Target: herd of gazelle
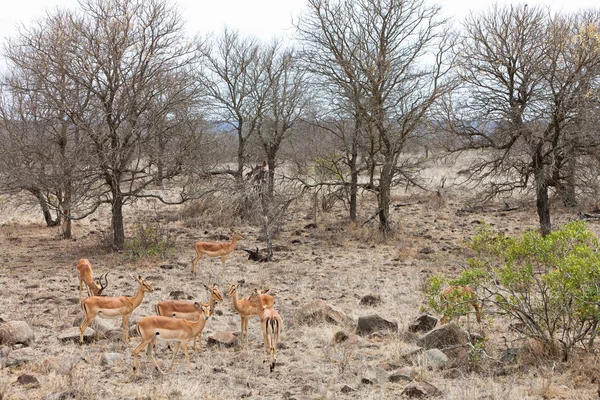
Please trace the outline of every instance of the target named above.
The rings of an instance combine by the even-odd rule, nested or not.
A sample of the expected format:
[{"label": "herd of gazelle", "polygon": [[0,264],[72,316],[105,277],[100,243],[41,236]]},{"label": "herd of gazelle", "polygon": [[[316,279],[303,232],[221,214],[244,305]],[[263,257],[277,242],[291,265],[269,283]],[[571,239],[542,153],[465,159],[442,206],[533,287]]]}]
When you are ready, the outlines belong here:
[{"label": "herd of gazelle", "polygon": [[[167,300],[159,302],[156,306],[157,315],[144,317],[136,325],[142,341],[133,351],[134,358],[133,369],[136,373],[138,369],[137,357],[140,351],[147,347],[147,355],[151,357],[157,369],[162,372],[153,354],[157,339],[175,345],[169,371],[173,366],[176,355],[181,346],[187,361],[187,368],[191,369],[188,347],[188,341],[194,339],[194,351],[196,351],[196,341],[200,342],[200,351],[202,351],[201,334],[209,318],[214,312],[216,304],[224,299],[216,284],[211,287],[203,285],[209,292],[209,299],[208,303],[179,300]],[[127,344],[129,340],[129,318],[133,311],[141,304],[145,293],[154,291],[147,281],[140,276],[134,278],[139,285],[135,296],[104,297],[101,292],[108,286],[107,273],[94,281],[91,263],[86,259],[80,259],[76,267],[79,279],[80,298],[84,282],[87,287],[89,297],[80,302],[85,318],[80,328],[80,343],[84,343],[84,331],[96,317],[109,318],[122,317],[123,339]],[[229,283],[228,296],[233,298],[233,304],[241,319],[241,337],[246,336],[245,344],[248,345],[248,320],[250,316],[259,316],[260,323],[271,373],[276,365],[275,352],[283,322],[278,312],[273,307],[274,297],[256,289],[249,298],[238,299],[238,289],[245,282],[241,280],[236,284]],[[197,263],[205,254],[211,257],[221,257],[223,274],[226,256],[236,249],[237,239],[244,238],[241,234],[232,230],[232,242],[215,243],[199,241],[195,243],[196,256],[192,262],[192,273],[195,273]]]},{"label": "herd of gazelle", "polygon": [[[157,340],[169,342],[176,342],[169,370],[172,369],[177,352],[181,346],[186,358],[188,370],[191,370],[190,359],[187,345],[189,340],[194,340],[194,352],[198,339],[202,351],[201,334],[209,318],[214,312],[216,304],[223,299],[222,294],[214,283],[212,287],[203,285],[209,292],[209,303],[178,300],[167,300],[159,302],[156,306],[156,316],[143,317],[138,323],[137,328],[142,342],[133,350],[134,360],[133,369],[135,373],[138,368],[137,358],[140,351],[147,347],[147,355],[151,357],[157,369],[162,372],[153,354]],[[94,281],[92,274],[92,266],[88,259],[80,259],[77,264],[80,299],[82,291],[82,282],[86,285],[89,297],[80,302],[85,318],[80,328],[80,343],[84,342],[84,333],[89,324],[98,316],[104,318],[115,318],[122,317],[123,339],[127,344],[129,340],[129,316],[141,303],[146,292],[153,292],[152,287],[140,276],[134,278],[139,285],[135,296],[103,297],[102,292],[108,286],[107,273]],[[227,296],[232,298],[234,308],[240,316],[241,324],[240,342],[245,338],[245,344],[248,345],[248,321],[251,316],[258,316],[271,372],[273,371],[276,363],[276,349],[282,327],[282,320],[278,312],[273,308],[274,298],[265,291],[255,290],[249,298],[238,299],[238,288],[245,283],[242,279],[236,284],[229,282]],[[195,273],[197,263],[205,254],[211,257],[221,257],[222,265],[222,273],[224,273],[226,256],[236,249],[237,239],[244,238],[241,234],[232,230],[232,241],[217,243],[200,241],[195,243],[196,256],[192,262],[192,273]],[[440,298],[447,309],[463,303],[475,309],[477,321],[481,323],[481,308],[474,290],[469,286],[449,286],[440,292]],[[451,313],[445,313],[440,320],[441,325],[452,319]],[[467,312],[467,329],[470,329],[469,313]],[[104,276],[104,285],[100,282]]]}]

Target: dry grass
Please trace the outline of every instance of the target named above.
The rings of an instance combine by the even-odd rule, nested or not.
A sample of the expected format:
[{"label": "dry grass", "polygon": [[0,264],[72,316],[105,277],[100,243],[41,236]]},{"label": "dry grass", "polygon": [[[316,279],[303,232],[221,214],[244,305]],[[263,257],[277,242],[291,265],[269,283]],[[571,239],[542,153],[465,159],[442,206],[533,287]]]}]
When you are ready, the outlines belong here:
[{"label": "dry grass", "polygon": [[[537,224],[532,204],[515,200],[520,209],[506,213],[494,211],[494,206],[468,214],[458,212],[465,204],[452,184],[458,177],[448,179],[440,197],[436,194],[400,191],[393,196],[392,218],[395,222],[393,235],[383,238],[374,222],[364,224],[374,203],[372,198],[364,197],[358,224],[344,221],[345,211],[340,209],[318,215],[317,229],[303,229],[311,212],[301,204],[291,208],[286,223],[281,226],[275,244],[287,249],[276,253],[274,263],[252,263],[243,252],[235,252],[227,258],[226,276],[220,277],[220,259],[205,258],[198,263],[198,276],[191,277],[192,242],[226,234],[230,225],[238,226],[246,235],[239,247],[263,247],[258,227],[240,226],[237,217],[228,214],[228,203],[209,199],[180,208],[168,208],[144,203],[126,211],[128,232],[151,211],[175,240],[176,253],[166,258],[130,260],[123,254],[106,252],[102,242],[108,231],[109,211],[103,208],[94,218],[74,224],[75,241],[59,240],[54,229],[44,228],[35,210],[0,209],[0,248],[0,295],[2,299],[0,317],[6,320],[26,320],[33,328],[37,337],[32,346],[40,356],[36,362],[0,370],[0,399],[32,399],[58,392],[72,392],[79,399],[227,399],[238,398],[361,399],[398,398],[406,383],[383,382],[375,385],[360,383],[367,368],[389,365],[413,367],[418,377],[439,387],[442,399],[596,399],[599,362],[590,354],[577,355],[568,363],[552,360],[533,348],[515,364],[503,365],[497,361],[506,348],[524,345],[516,333],[508,330],[506,321],[485,317],[483,324],[472,324],[472,329],[485,335],[485,354],[477,360],[467,357],[460,366],[444,371],[432,371],[425,362],[403,356],[413,345],[400,335],[366,338],[358,343],[335,343],[336,333],[354,334],[351,326],[340,327],[326,323],[311,325],[294,320],[297,309],[319,297],[354,318],[375,313],[395,320],[404,332],[424,304],[423,282],[431,274],[457,275],[465,259],[461,244],[472,235],[475,221],[484,220],[513,235]],[[132,351],[140,339],[134,336],[128,344],[106,338],[84,346],[59,342],[56,335],[80,315],[75,264],[79,257],[90,258],[96,275],[110,270],[108,295],[133,295],[136,287],[130,275],[144,275],[155,289],[133,314],[132,321],[154,313],[153,306],[176,290],[205,302],[208,296],[201,284],[218,283],[224,293],[227,281],[246,280],[241,295],[248,296],[254,287],[270,288],[284,322],[276,370],[271,374],[265,363],[262,339],[256,318],[250,320],[250,346],[230,348],[206,347],[203,354],[192,354],[192,374],[186,373],[185,358],[179,353],[172,375],[158,375],[143,351],[140,355],[140,375],[132,375]],[[241,325],[228,297],[218,308],[221,312],[208,321],[203,339],[218,331],[238,332]],[[40,381],[40,388],[24,388],[15,382],[22,373],[34,374]],[[375,307],[358,305],[361,297],[368,294],[378,294],[383,302]],[[107,352],[123,353],[124,358],[112,365],[102,365],[101,356]],[[171,357],[163,344],[157,352],[162,366],[168,366]],[[575,216],[564,209],[553,222],[563,223]],[[437,164],[434,171],[447,174],[460,169],[459,163],[448,170]],[[440,180],[432,171],[431,183],[434,189]],[[348,393],[340,391],[345,385],[355,390]],[[598,224],[590,227],[598,233]]]}]

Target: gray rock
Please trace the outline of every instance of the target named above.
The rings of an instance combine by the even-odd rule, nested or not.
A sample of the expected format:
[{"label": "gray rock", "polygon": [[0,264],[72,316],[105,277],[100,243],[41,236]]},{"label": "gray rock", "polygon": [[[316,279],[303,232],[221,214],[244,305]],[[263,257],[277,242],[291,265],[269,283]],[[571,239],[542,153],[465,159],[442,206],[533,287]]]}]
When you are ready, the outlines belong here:
[{"label": "gray rock", "polygon": [[364,296],[363,296],[359,302],[359,305],[370,306],[376,306],[381,304],[382,302],[381,297],[378,295],[373,294],[369,294]]},{"label": "gray rock", "polygon": [[30,326],[24,321],[9,321],[0,325],[0,344],[12,345],[19,344],[29,345],[34,341],[35,337],[34,333]]},{"label": "gray rock", "polygon": [[36,388],[40,386],[40,383],[38,379],[34,376],[30,374],[22,374],[24,375],[20,375],[17,379],[18,384],[27,388]]},{"label": "gray rock", "polygon": [[298,323],[313,325],[326,322],[337,325],[344,325],[351,322],[350,318],[347,315],[337,308],[328,304],[320,298],[305,306],[296,311],[295,318]]},{"label": "gray rock", "polygon": [[[110,331],[115,329],[115,326],[107,320],[99,317],[97,317],[90,323],[88,327],[93,329],[96,333],[104,334]],[[80,327],[84,319],[84,315],[80,315],[74,320],[73,325],[75,327]]]},{"label": "gray rock", "polygon": [[115,353],[109,352],[107,353],[103,353],[101,359],[101,364],[104,365],[114,365],[122,361],[123,361],[124,357],[121,353]]},{"label": "gray rock", "polygon": [[436,326],[438,319],[434,317],[427,314],[421,314],[410,326],[409,324],[408,330],[411,332],[428,332],[432,330]]},{"label": "gray rock", "polygon": [[374,315],[362,316],[358,318],[358,325],[357,330],[359,334],[364,335],[370,334],[375,332],[384,331],[398,332],[398,326],[397,322],[392,321],[385,319],[378,315]]},{"label": "gray rock", "polygon": [[78,394],[74,391],[64,391],[62,392],[55,392],[47,395],[42,398],[42,400],[61,400],[76,399]]},{"label": "gray rock", "polygon": [[448,356],[438,349],[429,349],[424,352],[422,356],[426,364],[429,368],[436,369],[441,369],[448,365],[449,360]]},{"label": "gray rock", "polygon": [[410,398],[419,398],[430,397],[434,396],[438,393],[438,389],[434,386],[427,382],[423,381],[421,382],[413,382],[408,385],[403,391],[400,395]]},{"label": "gray rock", "polygon": [[453,323],[449,323],[436,328],[417,340],[417,344],[427,349],[438,348],[442,349],[446,347],[465,345],[468,341],[468,334]]},{"label": "gray rock", "polygon": [[30,347],[23,348],[11,351],[6,358],[6,366],[8,367],[12,366],[16,366],[30,362],[35,361],[39,359],[40,355]]},{"label": "gray rock", "polygon": [[388,374],[384,369],[377,367],[372,366],[368,366],[366,370],[363,374],[361,379],[361,383],[369,385],[378,384],[388,381]]},{"label": "gray rock", "polygon": [[[75,327],[64,330],[57,336],[60,341],[65,342],[72,341],[79,342],[80,338],[80,328]],[[88,343],[92,341],[96,338],[96,332],[92,329],[88,327],[84,332],[84,343]]]},{"label": "gray rock", "polygon": [[213,346],[218,345],[226,347],[232,347],[236,345],[238,341],[238,339],[233,333],[229,332],[217,332],[217,333],[210,335],[207,340],[207,346]]},{"label": "gray rock", "polygon": [[412,381],[415,377],[416,373],[414,369],[410,367],[403,367],[403,368],[396,370],[392,372],[388,375],[388,380],[391,382],[408,382]]}]

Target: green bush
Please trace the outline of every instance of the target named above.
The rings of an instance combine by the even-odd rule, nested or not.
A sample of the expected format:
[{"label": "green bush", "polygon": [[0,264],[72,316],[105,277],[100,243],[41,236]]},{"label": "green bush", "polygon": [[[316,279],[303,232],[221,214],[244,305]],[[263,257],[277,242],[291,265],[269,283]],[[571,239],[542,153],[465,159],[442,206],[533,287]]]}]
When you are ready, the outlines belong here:
[{"label": "green bush", "polygon": [[468,266],[460,278],[450,284],[468,284],[478,288],[479,294],[487,304],[486,309],[494,308],[499,315],[518,320],[522,325],[522,333],[551,346],[557,341],[561,343],[565,360],[569,356],[574,346],[579,344],[591,348],[595,339],[600,315],[600,247],[597,239],[584,222],[574,221],[544,237],[534,230],[528,231],[520,237],[511,237],[493,231],[489,225],[482,225],[467,246],[476,253],[468,262]]},{"label": "green bush", "polygon": [[130,239],[125,242],[124,249],[129,258],[158,257],[164,258],[175,253],[175,240],[169,235],[167,231],[158,224],[154,226],[139,224],[136,228],[134,235]]}]

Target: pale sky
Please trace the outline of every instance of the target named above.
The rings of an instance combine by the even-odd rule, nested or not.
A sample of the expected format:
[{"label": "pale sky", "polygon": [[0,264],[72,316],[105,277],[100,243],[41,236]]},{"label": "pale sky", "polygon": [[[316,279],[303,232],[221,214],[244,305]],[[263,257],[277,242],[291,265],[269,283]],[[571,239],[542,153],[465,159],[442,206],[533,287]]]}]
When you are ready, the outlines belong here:
[{"label": "pale sky", "polygon": [[[199,33],[203,35],[212,32],[221,32],[224,26],[239,30],[243,35],[252,35],[267,40],[274,36],[289,35],[293,32],[291,22],[293,17],[302,10],[305,0],[171,0],[182,9],[187,28],[191,35]],[[26,25],[33,20],[40,17],[48,10],[52,10],[57,7],[72,8],[77,7],[77,0],[4,0],[0,17],[0,43],[4,43],[6,37],[14,35],[18,24],[22,23]],[[482,10],[493,4],[494,0],[437,0],[437,4],[441,4],[445,14],[460,18],[467,14],[469,10]],[[572,11],[582,8],[600,7],[600,0],[525,0],[530,5],[538,4],[549,5],[555,10]],[[519,3],[506,0],[501,0],[500,3]]]}]

